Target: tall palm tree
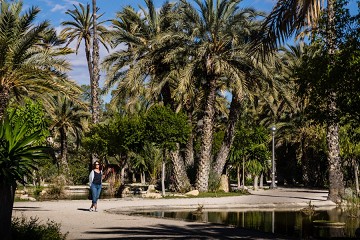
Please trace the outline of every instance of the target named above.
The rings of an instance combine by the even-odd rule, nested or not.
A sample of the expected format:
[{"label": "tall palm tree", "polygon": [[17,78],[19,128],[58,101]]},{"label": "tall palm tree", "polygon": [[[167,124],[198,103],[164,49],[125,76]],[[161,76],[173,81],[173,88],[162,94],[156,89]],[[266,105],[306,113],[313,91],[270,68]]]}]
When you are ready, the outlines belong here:
[{"label": "tall palm tree", "polygon": [[[266,20],[264,25],[267,30],[264,34],[268,44],[265,44],[265,48],[272,48],[278,43],[282,42],[293,34],[308,29],[313,30],[316,26],[320,15],[324,9],[323,0],[303,0],[299,1],[287,0],[279,0]],[[329,89],[327,105],[330,118],[327,121],[327,137],[328,151],[329,173],[329,199],[335,202],[340,202],[344,192],[344,188],[343,175],[341,169],[341,164],[339,144],[339,122],[337,114],[337,106],[336,102],[337,96],[334,89]],[[335,0],[326,0],[327,23],[326,33],[327,51],[330,59],[330,65],[334,65],[334,56],[336,49],[336,42],[335,13],[334,8]]]},{"label": "tall palm tree", "polygon": [[[173,4],[166,2],[158,12],[152,0],[145,0],[146,8],[141,7],[141,13],[136,12],[132,7],[126,7],[122,11],[117,13],[117,18],[112,21],[114,30],[111,34],[111,39],[114,47],[125,44],[127,48],[117,51],[104,59],[104,64],[108,77],[105,83],[105,89],[110,90],[114,85],[113,97],[111,101],[112,106],[121,104],[125,105],[125,109],[130,109],[141,101],[146,106],[159,102],[169,106],[173,109],[175,108],[172,92],[173,89],[172,84],[174,80],[170,75],[171,63],[163,61],[165,52],[163,44],[158,43],[159,39],[171,36],[170,29],[172,22],[171,20]],[[185,167],[182,160],[179,156],[180,152],[178,148],[170,153],[175,171],[175,177],[179,189],[184,189],[184,186],[190,186],[190,182],[185,172]]]},{"label": "tall palm tree", "polygon": [[[66,13],[73,19],[70,21],[65,21],[61,24],[66,27],[61,31],[61,36],[67,39],[67,46],[74,41],[76,41],[75,50],[77,55],[81,43],[83,40],[84,44],[85,52],[90,80],[91,94],[91,104],[92,119],[94,123],[98,121],[99,113],[99,97],[98,93],[99,85],[99,68],[96,66],[99,58],[98,47],[94,46],[93,42],[95,43],[98,39],[102,45],[108,50],[107,42],[106,37],[107,29],[102,25],[107,21],[101,21],[96,23],[96,29],[95,33],[97,40],[94,42],[94,15],[97,21],[103,14],[97,16],[95,12],[99,10],[97,9],[92,15],[91,13],[89,3],[85,6],[80,3],[78,7],[75,4],[73,10],[67,10]],[[91,55],[91,49],[92,47],[98,48]]]},{"label": "tall palm tree", "polygon": [[99,87],[99,81],[100,77],[99,72],[100,72],[99,65],[99,45],[98,32],[97,11],[96,0],[92,0],[92,11],[93,33],[93,57],[92,62],[93,72],[91,82],[91,98],[92,118],[92,122],[94,123],[98,123],[99,119],[100,108],[99,93],[98,91]]},{"label": "tall palm tree", "polygon": [[79,144],[84,130],[86,126],[86,120],[88,119],[89,115],[85,106],[78,104],[63,96],[59,95],[55,95],[49,100],[44,103],[50,120],[50,130],[56,140],[58,136],[60,143],[60,155],[58,159],[60,167],[60,174],[65,177],[69,176],[68,156],[68,140],[70,136],[73,136],[77,144]]},{"label": "tall palm tree", "polygon": [[36,169],[36,162],[42,159],[48,158],[47,153],[46,155],[47,148],[35,144],[41,135],[41,131],[34,132],[30,135],[26,134],[31,131],[26,123],[22,123],[20,118],[16,118],[16,111],[14,111],[12,115],[3,117],[0,123],[0,230],[2,235],[2,239],[6,240],[11,239],[11,221],[15,192],[18,183],[24,183],[24,176],[31,176],[34,169]]},{"label": "tall palm tree", "polygon": [[42,97],[44,92],[58,92],[72,96],[78,94],[79,90],[73,82],[68,81],[64,72],[70,69],[70,64],[61,57],[61,54],[70,53],[66,50],[62,51],[60,48],[54,49],[52,45],[44,44],[49,33],[49,23],[45,21],[35,25],[34,22],[40,10],[34,7],[30,8],[27,12],[22,12],[22,2],[11,3],[3,2],[1,6],[0,23],[0,57],[0,118],[2,117],[10,99],[14,96],[18,98],[27,95],[33,97]]},{"label": "tall palm tree", "polygon": [[231,116],[228,123],[228,129],[226,135],[226,143],[223,147],[215,168],[217,173],[221,173],[232,143],[234,136],[234,127],[236,123],[239,112],[239,107],[245,92],[251,93],[249,84],[256,86],[261,79],[250,75],[251,70],[260,72],[261,65],[265,71],[265,66],[258,62],[254,56],[247,55],[250,41],[253,31],[259,30],[259,23],[256,24],[256,18],[260,14],[252,9],[239,9],[240,0],[223,0],[219,1],[205,0],[195,0],[193,5],[185,1],[181,1],[179,8],[181,22],[183,30],[178,33],[179,38],[183,38],[181,47],[174,51],[173,56],[184,56],[185,63],[182,80],[187,85],[193,81],[199,81],[204,94],[204,105],[202,123],[202,135],[199,164],[197,175],[196,186],[200,191],[208,191],[208,180],[212,158],[211,153],[215,119],[215,102],[217,93],[226,90],[231,92],[233,97],[231,104]]}]

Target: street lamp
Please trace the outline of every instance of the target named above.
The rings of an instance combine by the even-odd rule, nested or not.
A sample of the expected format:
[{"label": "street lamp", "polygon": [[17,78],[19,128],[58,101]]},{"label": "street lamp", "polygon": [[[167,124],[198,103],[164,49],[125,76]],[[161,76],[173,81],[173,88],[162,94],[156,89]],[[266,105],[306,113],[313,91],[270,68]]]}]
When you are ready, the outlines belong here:
[{"label": "street lamp", "polygon": [[275,126],[272,126],[270,129],[272,133],[272,174],[271,172],[272,181],[270,187],[272,189],[277,187],[275,181],[275,140],[274,142],[275,138],[275,134],[276,128]]}]

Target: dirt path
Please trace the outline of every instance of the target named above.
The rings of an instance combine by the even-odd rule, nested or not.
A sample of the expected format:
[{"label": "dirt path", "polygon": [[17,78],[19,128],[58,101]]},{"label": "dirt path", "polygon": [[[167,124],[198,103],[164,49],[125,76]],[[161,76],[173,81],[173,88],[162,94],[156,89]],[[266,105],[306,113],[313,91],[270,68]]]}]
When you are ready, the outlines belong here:
[{"label": "dirt path", "polygon": [[100,200],[98,204],[100,208],[98,212],[89,212],[90,201],[86,200],[73,200],[34,202],[16,202],[14,205],[14,216],[38,217],[43,222],[50,220],[60,223],[63,233],[68,232],[68,239],[242,239],[271,239],[276,237],[270,233],[266,233],[221,225],[205,223],[190,222],[175,220],[125,215],[121,213],[138,209],[195,209],[201,204],[205,210],[212,209],[233,210],[237,208],[265,208],[269,209],[274,208],[299,208],[308,206],[309,201],[318,208],[330,208],[335,207],[335,204],[327,200],[327,191],[303,189],[286,189],[280,188],[273,190],[262,190],[254,192],[250,195],[234,197],[212,198],[166,199],[112,199]]}]

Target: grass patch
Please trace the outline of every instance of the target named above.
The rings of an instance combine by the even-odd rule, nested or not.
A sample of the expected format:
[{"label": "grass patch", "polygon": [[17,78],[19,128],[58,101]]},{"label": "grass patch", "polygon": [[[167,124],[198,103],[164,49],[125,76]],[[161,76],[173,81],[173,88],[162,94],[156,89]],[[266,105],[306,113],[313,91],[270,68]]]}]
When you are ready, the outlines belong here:
[{"label": "grass patch", "polygon": [[218,191],[220,192],[203,192],[198,194],[200,195],[196,196],[188,195],[187,196],[183,195],[182,196],[176,195],[168,195],[163,198],[165,198],[169,199],[180,198],[213,198],[224,197],[239,196],[244,195],[248,195],[249,193],[248,191],[244,191],[228,192]]},{"label": "grass patch", "polygon": [[201,193],[197,196],[195,197],[199,198],[203,198],[208,197],[206,198],[217,197],[221,197],[238,196],[245,195],[248,193],[238,192],[226,192],[221,191],[217,192],[205,192]]}]

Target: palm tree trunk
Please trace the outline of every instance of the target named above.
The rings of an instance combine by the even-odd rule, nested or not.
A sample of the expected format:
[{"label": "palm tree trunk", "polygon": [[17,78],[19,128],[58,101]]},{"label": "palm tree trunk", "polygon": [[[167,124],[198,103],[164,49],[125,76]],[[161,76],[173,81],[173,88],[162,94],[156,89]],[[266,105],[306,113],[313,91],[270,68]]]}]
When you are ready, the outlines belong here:
[{"label": "palm tree trunk", "polygon": [[186,144],[185,151],[185,157],[184,155],[185,162],[185,166],[186,168],[190,168],[194,166],[194,147],[193,149],[194,143],[194,134],[192,133],[190,133],[190,135]]},{"label": "palm tree trunk", "polygon": [[98,123],[99,121],[99,98],[98,94],[99,84],[99,46],[97,28],[97,13],[96,0],[92,0],[93,10],[93,60],[92,64],[93,68],[93,77],[91,80],[91,98],[92,118],[92,122],[94,123]]},{"label": "palm tree trunk", "polygon": [[88,68],[90,79],[90,85],[91,85],[93,77],[93,68],[92,64],[91,49],[90,42],[86,40],[85,43],[85,51],[87,62]]},{"label": "palm tree trunk", "polygon": [[213,136],[213,130],[215,110],[214,106],[215,102],[216,86],[216,80],[212,79],[209,83],[208,91],[205,108],[203,120],[203,128],[201,144],[200,151],[200,156],[198,169],[197,174],[196,183],[196,187],[200,192],[204,192],[208,191],[208,183],[211,161],[211,155]]},{"label": "palm tree trunk", "polygon": [[7,87],[0,86],[0,119],[2,119],[9,102],[10,97],[9,93],[9,89],[5,88]]},{"label": "palm tree trunk", "polygon": [[7,184],[2,181],[0,181],[0,231],[2,239],[6,240],[10,240],[11,238],[11,223],[13,206],[16,187],[16,182],[12,182],[11,184]]},{"label": "palm tree trunk", "polygon": [[[337,106],[336,102],[337,98],[335,91],[331,90],[328,97],[328,108],[330,117],[327,124],[327,142],[328,146],[329,178],[329,194],[328,199],[334,202],[340,202],[342,197],[344,194],[344,189],[343,174],[341,168],[341,163],[339,143],[339,126],[337,114]],[[334,56],[336,48],[335,42],[336,42],[335,16],[334,7],[334,0],[328,0],[328,14],[327,31],[327,35],[328,53],[331,60],[330,64],[334,66]]]},{"label": "palm tree trunk", "polygon": [[[185,150],[185,157],[184,155],[185,167],[188,168],[194,166],[194,151],[193,147],[194,139],[194,134],[195,133],[191,132],[188,139]],[[191,126],[192,123],[192,113],[191,111],[188,115],[188,121]]]},{"label": "palm tree trunk", "polygon": [[60,176],[62,176],[64,181],[64,184],[70,181],[70,171],[67,159],[68,149],[67,141],[67,137],[65,129],[61,128],[60,131],[60,135],[61,143],[60,148],[61,146],[60,163]]},{"label": "palm tree trunk", "polygon": [[329,151],[328,155],[329,169],[329,194],[328,199],[334,202],[340,202],[342,197],[344,194],[344,189],[343,174],[341,168],[341,164],[339,144],[338,123],[329,123],[327,130],[327,138]]},{"label": "palm tree trunk", "polygon": [[233,93],[231,102],[228,122],[224,137],[223,142],[216,159],[215,163],[213,167],[214,176],[216,179],[220,179],[222,173],[232,145],[235,137],[235,128],[240,114],[240,110],[241,104],[240,97]]},{"label": "palm tree trunk", "polygon": [[180,148],[179,144],[177,144],[176,150],[174,150],[170,151],[170,157],[172,161],[174,168],[174,174],[176,189],[180,192],[185,192],[189,190],[190,190],[191,184],[190,186],[190,181],[186,173],[185,165],[180,156],[180,152],[179,148]]}]

